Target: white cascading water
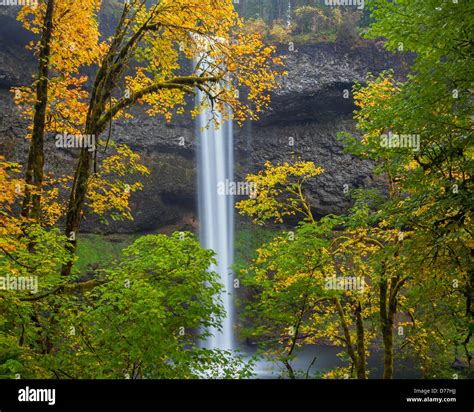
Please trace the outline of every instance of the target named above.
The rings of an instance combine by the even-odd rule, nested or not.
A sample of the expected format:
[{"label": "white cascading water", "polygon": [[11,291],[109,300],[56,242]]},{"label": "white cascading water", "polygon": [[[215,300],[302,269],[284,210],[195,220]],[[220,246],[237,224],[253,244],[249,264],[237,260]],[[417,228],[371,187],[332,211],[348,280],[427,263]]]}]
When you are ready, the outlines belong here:
[{"label": "white cascading water", "polygon": [[[227,315],[222,324],[222,331],[213,328],[209,331],[213,334],[205,343],[206,348],[213,349],[233,350],[233,345],[233,276],[231,268],[233,263],[234,235],[234,200],[231,194],[218,192],[218,185],[233,181],[233,131],[232,122],[223,122],[220,114],[214,114],[220,121],[220,127],[216,128],[211,120],[211,109],[207,109],[198,116],[197,127],[198,153],[198,175],[200,238],[202,247],[213,250],[216,254],[217,265],[209,269],[217,272],[225,289],[220,297]],[[203,99],[203,94],[198,97]]]}]

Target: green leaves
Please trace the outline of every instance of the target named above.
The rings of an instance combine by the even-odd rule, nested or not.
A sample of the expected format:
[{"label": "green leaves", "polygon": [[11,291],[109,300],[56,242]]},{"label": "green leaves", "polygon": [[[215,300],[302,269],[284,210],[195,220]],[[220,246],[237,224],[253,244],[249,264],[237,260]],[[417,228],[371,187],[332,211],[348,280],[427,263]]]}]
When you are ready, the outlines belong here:
[{"label": "green leaves", "polygon": [[[0,302],[6,317],[1,326],[0,343],[0,374],[10,375],[21,369],[25,371],[25,377],[41,375],[68,378],[195,378],[212,369],[220,377],[249,377],[250,367],[242,358],[217,351],[203,351],[198,344],[209,333],[205,330],[210,326],[219,326],[224,311],[217,297],[222,288],[215,273],[208,269],[215,262],[213,252],[202,248],[191,233],[176,233],[171,236],[149,235],[141,237],[124,250],[122,259],[95,274],[96,287],[76,293],[71,281],[62,293],[45,297],[36,303],[20,301],[13,292],[4,293]],[[55,238],[52,233],[43,233],[41,238],[35,236],[37,249],[46,252],[47,245]],[[51,261],[56,262],[62,255],[55,256],[51,251]],[[11,344],[15,342],[22,342],[23,347]],[[56,263],[56,277],[60,278]]]},{"label": "green leaves", "polygon": [[[415,58],[410,74],[404,82],[396,82],[391,73],[383,73],[377,79],[370,78],[366,87],[357,86],[355,94],[357,109],[355,117],[362,135],[361,139],[346,135],[341,136],[350,152],[370,158],[377,162],[379,171],[386,176],[391,196],[382,204],[377,205],[371,225],[377,225],[385,230],[392,228],[403,229],[398,243],[391,246],[385,245],[379,254],[380,261],[378,271],[387,266],[398,276],[406,276],[411,282],[405,285],[396,303],[410,314],[411,322],[405,325],[406,334],[399,344],[415,352],[424,376],[445,376],[450,348],[457,349],[462,341],[468,362],[472,345],[467,324],[472,323],[473,315],[471,300],[474,281],[472,267],[473,250],[472,197],[473,190],[472,125],[472,86],[474,75],[471,52],[474,27],[472,20],[463,17],[474,13],[474,4],[469,1],[450,2],[398,0],[394,1],[374,0],[369,2],[375,20],[366,34],[372,39],[384,37],[386,49],[396,52],[415,52]],[[389,131],[396,133],[409,133],[420,135],[420,149],[411,151],[382,147],[378,144],[380,136]]]},{"label": "green leaves", "polygon": [[[196,239],[190,233],[182,234],[177,233],[169,237],[162,235],[150,235],[139,238],[123,252],[124,258],[111,268],[103,271],[105,283],[86,295],[85,301],[72,301],[67,309],[69,316],[63,321],[74,324],[79,333],[69,338],[67,345],[58,344],[62,349],[63,360],[72,368],[79,368],[81,376],[100,376],[113,378],[134,377],[150,377],[171,378],[193,376],[192,352],[196,349],[199,341],[205,334],[204,327],[217,324],[223,313],[222,307],[215,301],[214,296],[221,288],[216,279],[216,274],[207,270],[213,261],[213,252],[201,249]],[[71,357],[70,347],[75,348]],[[80,311],[74,310],[79,303]]]}]

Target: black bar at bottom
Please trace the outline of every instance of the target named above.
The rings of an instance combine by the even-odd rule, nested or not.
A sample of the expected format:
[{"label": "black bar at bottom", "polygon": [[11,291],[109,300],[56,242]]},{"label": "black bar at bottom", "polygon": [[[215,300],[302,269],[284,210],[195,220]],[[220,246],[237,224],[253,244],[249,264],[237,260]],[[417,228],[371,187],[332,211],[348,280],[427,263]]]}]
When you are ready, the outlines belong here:
[{"label": "black bar at bottom", "polygon": [[[153,411],[163,401],[173,404],[218,405],[211,403],[218,400],[230,400],[234,402],[227,405],[231,408],[240,402],[251,404],[255,401],[261,401],[271,405],[290,402],[296,406],[300,403],[311,404],[315,407],[324,405],[332,408],[327,410],[345,410],[336,407],[357,407],[384,412],[384,409],[397,410],[423,410],[474,411],[474,386],[471,380],[394,380],[390,381],[376,380],[359,381],[355,380],[162,380],[83,380],[79,381],[39,380],[1,380],[0,385],[0,412],[28,410],[72,410],[81,409],[87,412],[107,406],[107,411],[112,407],[127,407],[154,406]],[[35,392],[31,389],[54,389],[54,405],[51,396],[52,392]]]}]

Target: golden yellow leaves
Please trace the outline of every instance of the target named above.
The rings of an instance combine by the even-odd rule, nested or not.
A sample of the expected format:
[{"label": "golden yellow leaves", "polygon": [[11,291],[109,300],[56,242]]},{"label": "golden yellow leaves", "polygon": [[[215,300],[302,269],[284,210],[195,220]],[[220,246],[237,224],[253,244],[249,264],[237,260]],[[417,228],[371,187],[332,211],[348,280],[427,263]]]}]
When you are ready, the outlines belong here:
[{"label": "golden yellow leaves", "polygon": [[[171,81],[187,72],[189,77],[198,76],[213,78],[217,80],[175,88],[164,87],[146,94],[137,103],[148,105],[148,115],[162,114],[168,122],[173,115],[184,113],[185,94],[196,93],[199,88],[208,98],[192,112],[194,116],[200,111],[210,107],[221,112],[225,119],[232,117],[241,124],[245,119],[256,120],[269,103],[270,92],[278,87],[277,77],[282,74],[276,69],[283,63],[275,54],[274,48],[264,45],[259,33],[236,33],[235,29],[242,26],[242,22],[235,10],[233,0],[164,0],[150,5],[134,2],[125,21],[129,36],[144,32],[134,56],[140,63],[135,75],[126,78],[126,85],[130,92],[139,92],[153,84]],[[72,85],[71,75],[77,75],[81,67],[101,63],[110,45],[100,42],[97,14],[101,4],[101,0],[64,0],[55,3],[50,65],[55,72],[49,86],[62,103],[48,108],[55,124],[60,123],[56,112],[66,113],[61,126],[80,128],[84,121],[84,97],[80,89],[81,84]],[[26,28],[36,33],[41,32],[45,11],[45,3],[36,9],[26,6],[20,12],[18,18]],[[194,65],[190,61],[202,58],[206,63],[206,67]],[[32,105],[31,97],[24,96],[19,103]],[[244,90],[248,100],[239,99],[238,89]],[[56,85],[53,78],[57,76],[61,78]],[[70,92],[74,88],[78,96]]]},{"label": "golden yellow leaves", "polygon": [[[107,49],[107,45],[99,41],[100,34],[96,16],[101,4],[101,0],[62,0],[55,2],[55,7],[53,19],[53,33],[51,45],[51,66],[60,73],[77,73],[81,66],[98,63]],[[46,2],[42,2],[38,7],[24,6],[16,18],[23,23],[24,27],[34,33],[38,33],[42,30],[46,6]],[[36,45],[32,43],[29,48],[36,49]]]},{"label": "golden yellow leaves", "polygon": [[233,116],[240,123],[247,119],[253,120],[258,119],[259,113],[267,107],[269,103],[269,93],[279,87],[278,76],[283,74],[279,72],[278,66],[282,64],[281,60],[274,56],[275,48],[264,45],[259,34],[254,33],[246,34],[240,33],[237,38],[236,41],[229,46],[228,63],[237,70],[228,70],[234,79],[235,88],[242,88],[247,91],[248,99],[253,102],[254,109],[240,101],[231,90],[227,98],[234,111]]},{"label": "golden yellow leaves", "polygon": [[60,191],[70,186],[72,182],[72,177],[67,175],[55,176],[47,174],[44,179],[41,197],[42,195],[41,209],[41,221],[44,226],[52,226],[64,215],[66,208],[66,203],[62,197]]},{"label": "golden yellow leaves", "polygon": [[267,220],[272,219],[277,222],[282,222],[285,216],[290,216],[300,213],[307,219],[311,221],[313,220],[309,203],[302,191],[302,186],[305,181],[322,173],[323,169],[315,166],[313,162],[300,162],[292,164],[286,162],[280,165],[274,166],[268,161],[265,165],[265,169],[256,174],[251,174],[247,176],[246,180],[254,185],[257,189],[257,194],[255,198],[246,199],[236,204],[236,208],[239,209],[241,214],[252,217],[255,223],[262,224]]},{"label": "golden yellow leaves", "polygon": [[421,166],[419,164],[416,160],[411,160],[410,162],[406,164],[405,169],[408,171],[414,170]]},{"label": "golden yellow leaves", "polygon": [[140,163],[140,156],[125,145],[119,145],[116,149],[116,154],[110,156],[103,161],[100,172],[91,177],[88,184],[88,196],[87,203],[93,212],[100,216],[104,216],[108,215],[114,220],[133,219],[129,203],[131,194],[143,188],[143,186],[140,182],[132,179],[138,175],[145,175],[149,173],[148,169]]},{"label": "golden yellow leaves", "polygon": [[355,114],[354,119],[358,122],[357,129],[365,131],[362,137],[362,141],[367,144],[375,139],[378,139],[387,127],[393,127],[389,124],[381,125],[377,127],[371,124],[372,112],[375,108],[380,108],[381,112],[390,105],[389,101],[391,97],[398,93],[400,89],[391,74],[383,74],[374,79],[370,79],[365,87],[361,88],[357,88],[354,92],[354,100],[355,104],[359,109]]},{"label": "golden yellow leaves", "polygon": [[[139,175],[145,175],[149,173],[148,169],[140,163],[140,157],[123,144],[116,149],[117,153],[106,158],[103,163],[103,167],[99,173],[94,175],[90,178],[87,199],[87,203],[92,212],[105,219],[109,216],[114,220],[132,219],[131,211],[129,202],[131,194],[143,188],[142,184],[137,180]],[[66,175],[54,176],[47,174],[45,178],[41,194],[42,198],[41,209],[41,221],[43,226],[53,227],[65,212],[67,204],[63,193],[72,185],[72,176]],[[0,200],[3,212],[0,216],[2,227],[10,227],[2,234],[9,234],[20,233],[21,220],[7,216],[8,205],[22,196],[23,192],[24,181],[20,179],[10,179],[8,183],[8,190],[3,191],[5,198]],[[0,188],[7,188],[4,177],[0,171]],[[37,191],[35,187],[31,185],[30,189],[34,195]],[[4,163],[0,162],[0,169]],[[5,224],[9,220],[9,225]]]},{"label": "golden yellow leaves", "polygon": [[373,107],[381,101],[386,100],[400,89],[396,85],[392,76],[388,76],[386,77],[380,77],[374,80],[369,81],[366,87],[357,90],[354,94],[354,98],[356,106],[362,108],[367,107],[365,106]]},{"label": "golden yellow leaves", "polygon": [[[67,73],[51,78],[48,84],[48,103],[46,115],[45,132],[65,132],[69,134],[80,134],[85,121],[87,110],[87,102],[88,94],[83,87],[84,83],[87,81],[87,77],[83,76],[75,77]],[[35,95],[35,84],[29,87],[14,88],[12,91],[14,95],[14,100],[23,116],[30,120],[28,127],[28,133],[27,138],[31,138],[31,132],[33,125],[32,121],[34,113]]]},{"label": "golden yellow leaves", "polygon": [[[97,17],[97,13],[102,2],[98,0],[63,0],[55,2],[53,18],[53,31],[50,44],[48,95],[48,101],[46,119],[46,131],[55,131],[79,134],[86,120],[88,93],[84,88],[87,77],[79,74],[81,67],[99,64],[108,47],[105,43],[101,43]],[[46,2],[42,2],[36,9],[25,5],[19,13],[17,19],[22,22],[25,28],[35,33],[41,33],[43,26],[46,9]],[[34,85],[13,90],[15,94],[15,102],[19,105],[23,115],[30,119],[33,118],[36,90]],[[38,50],[38,44],[31,43],[29,47],[34,50]]]},{"label": "golden yellow leaves", "polygon": [[4,157],[0,155],[0,204],[2,204],[2,210],[3,210],[13,203],[17,197],[21,194],[21,186],[22,180],[13,178],[12,179],[11,175],[19,172],[19,165],[14,163],[5,161]]},{"label": "golden yellow leaves", "polygon": [[23,180],[16,178],[15,176],[20,170],[17,164],[5,161],[4,157],[0,155],[0,248],[7,252],[13,252],[15,249],[15,244],[6,240],[10,237],[13,238],[21,233],[22,218],[16,217],[12,212],[12,206],[16,200],[20,199],[22,195],[24,183]]}]

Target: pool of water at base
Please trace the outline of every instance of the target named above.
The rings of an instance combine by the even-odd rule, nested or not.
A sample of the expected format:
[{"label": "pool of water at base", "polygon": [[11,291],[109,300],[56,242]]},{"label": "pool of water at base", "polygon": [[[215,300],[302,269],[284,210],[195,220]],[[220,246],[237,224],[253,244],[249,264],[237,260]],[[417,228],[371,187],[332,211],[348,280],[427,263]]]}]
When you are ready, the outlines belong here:
[{"label": "pool of water at base", "polygon": [[[341,352],[343,348],[327,345],[307,345],[297,350],[294,358],[290,363],[298,378],[321,378],[323,374],[337,367],[343,367],[347,364],[336,355]],[[288,372],[285,366],[281,362],[264,359],[258,359],[254,368],[254,379],[271,379],[288,378]],[[383,352],[380,350],[371,352],[368,361],[367,368],[370,379],[378,379],[382,378],[383,370]],[[398,360],[394,372],[394,378],[399,379],[416,379],[421,377],[419,373],[413,368],[413,362],[406,360]],[[256,355],[257,351],[256,347],[243,346],[239,349],[241,353],[247,360]]]}]

